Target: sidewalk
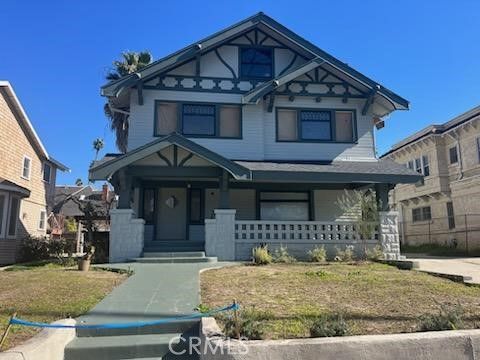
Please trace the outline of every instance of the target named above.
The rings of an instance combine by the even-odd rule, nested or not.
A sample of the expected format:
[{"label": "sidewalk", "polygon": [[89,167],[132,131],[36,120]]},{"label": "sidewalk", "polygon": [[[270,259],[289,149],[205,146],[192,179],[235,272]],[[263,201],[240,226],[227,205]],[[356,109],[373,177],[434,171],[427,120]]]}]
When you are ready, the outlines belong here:
[{"label": "sidewalk", "polygon": [[461,275],[470,278],[469,283],[480,284],[480,258],[461,258],[439,257],[424,256],[420,254],[407,254],[407,260],[415,261],[419,266],[418,270],[428,271],[453,275]]}]

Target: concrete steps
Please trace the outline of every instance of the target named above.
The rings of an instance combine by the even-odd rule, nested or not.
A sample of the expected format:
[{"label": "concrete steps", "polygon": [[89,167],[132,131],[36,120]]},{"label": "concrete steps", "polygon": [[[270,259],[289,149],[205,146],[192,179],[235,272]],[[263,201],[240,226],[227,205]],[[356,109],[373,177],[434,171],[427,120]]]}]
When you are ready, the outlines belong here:
[{"label": "concrete steps", "polygon": [[196,358],[187,356],[176,356],[170,352],[170,343],[173,351],[178,353],[186,349],[185,342],[180,340],[181,333],[172,333],[168,334],[159,334],[139,335],[119,336],[85,337],[78,338],[69,344],[65,350],[64,360],[75,360],[96,359],[109,360],[132,359],[146,359],[150,358],[157,359],[167,359],[171,358],[180,359]]},{"label": "concrete steps", "polygon": [[170,241],[149,241],[144,244],[144,252],[195,252],[204,251],[204,241],[186,241],[172,240]]},{"label": "concrete steps", "polygon": [[156,257],[146,256],[148,257],[134,258],[130,260],[140,263],[160,264],[171,263],[199,263],[216,262],[218,258],[214,257],[160,257]]}]

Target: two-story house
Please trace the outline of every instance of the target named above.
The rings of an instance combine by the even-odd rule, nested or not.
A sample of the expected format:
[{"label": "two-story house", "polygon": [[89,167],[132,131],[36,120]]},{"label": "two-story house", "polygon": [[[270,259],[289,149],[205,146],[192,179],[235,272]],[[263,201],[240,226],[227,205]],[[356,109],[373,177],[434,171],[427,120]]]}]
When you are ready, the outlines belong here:
[{"label": "two-story house", "polygon": [[64,171],[68,170],[66,166],[55,160],[49,155],[33,127],[14,91],[10,83],[6,81],[0,81],[0,264],[7,264],[15,262],[21,239],[27,235],[46,236],[48,216],[52,209],[57,169]]},{"label": "two-story house", "polygon": [[430,243],[467,248],[479,247],[480,203],[480,132],[479,128],[480,105],[470,110],[441,125],[432,125],[425,128],[394,145],[391,150],[382,156],[383,159],[390,159],[418,172],[424,176],[424,181],[416,184],[401,184],[395,187],[391,197],[391,203],[402,214],[402,240],[405,244],[416,245]]},{"label": "two-story house", "polygon": [[[109,155],[90,168],[90,180],[110,180],[119,196],[118,209],[111,212],[110,261],[120,261],[152,252],[197,250],[222,259],[248,259],[253,246],[269,243],[271,249],[283,245],[298,256],[305,256],[307,250],[317,245],[343,247],[358,240],[352,224],[336,202],[345,190],[372,188],[387,211],[389,188],[398,183],[415,183],[421,178],[419,174],[391,161],[378,159],[375,154],[373,126],[383,126],[382,118],[394,111],[409,109],[406,100],[310,43],[263,13],[259,13],[159,60],[135,73],[104,85],[100,91],[108,100],[112,110],[129,114],[128,152],[122,155]],[[385,217],[384,237],[395,243],[395,219]],[[394,258],[398,253],[398,245],[383,246]]]}]

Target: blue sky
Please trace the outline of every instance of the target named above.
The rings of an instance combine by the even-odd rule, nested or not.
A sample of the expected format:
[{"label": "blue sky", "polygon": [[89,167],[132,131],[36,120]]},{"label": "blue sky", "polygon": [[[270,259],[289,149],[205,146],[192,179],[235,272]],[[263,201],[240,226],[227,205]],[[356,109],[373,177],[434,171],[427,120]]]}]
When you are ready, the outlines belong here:
[{"label": "blue sky", "polygon": [[378,153],[388,150],[392,144],[431,123],[442,123],[480,103],[480,2],[475,0],[433,1],[295,1],[136,1],[4,1],[0,15],[3,33],[0,43],[0,79],[10,80],[49,152],[72,169],[71,173],[59,174],[58,184],[72,183],[78,178],[87,179],[87,169],[94,156],[92,141],[99,136],[105,138],[106,146],[103,152],[117,152],[102,109],[104,101],[98,90],[112,62],[124,50],[150,50],[157,59],[259,11],[263,11],[291,29],[361,72],[411,101],[411,110],[393,113],[377,136]]}]

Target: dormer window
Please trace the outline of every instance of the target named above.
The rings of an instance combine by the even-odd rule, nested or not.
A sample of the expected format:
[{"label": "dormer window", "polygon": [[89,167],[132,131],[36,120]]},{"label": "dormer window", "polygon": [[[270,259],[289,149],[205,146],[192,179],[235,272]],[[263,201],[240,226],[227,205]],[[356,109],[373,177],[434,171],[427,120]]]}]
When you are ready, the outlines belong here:
[{"label": "dormer window", "polygon": [[246,79],[271,79],[273,76],[273,56],[271,48],[259,47],[252,47],[248,48],[240,48],[240,77]]}]

